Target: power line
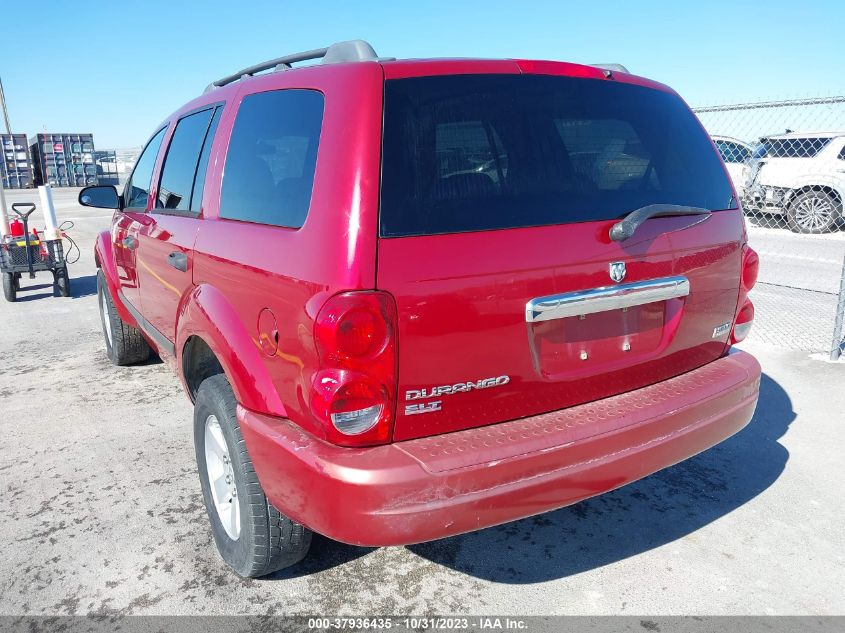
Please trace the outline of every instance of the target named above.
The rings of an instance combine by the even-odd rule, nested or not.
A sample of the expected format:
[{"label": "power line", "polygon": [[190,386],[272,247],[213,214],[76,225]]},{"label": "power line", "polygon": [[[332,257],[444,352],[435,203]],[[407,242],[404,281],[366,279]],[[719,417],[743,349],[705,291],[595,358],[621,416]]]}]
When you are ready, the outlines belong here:
[{"label": "power line", "polygon": [[11,128],[3,89],[2,85],[2,81],[0,78],[0,105],[2,108],[5,124],[7,134],[11,134]]}]

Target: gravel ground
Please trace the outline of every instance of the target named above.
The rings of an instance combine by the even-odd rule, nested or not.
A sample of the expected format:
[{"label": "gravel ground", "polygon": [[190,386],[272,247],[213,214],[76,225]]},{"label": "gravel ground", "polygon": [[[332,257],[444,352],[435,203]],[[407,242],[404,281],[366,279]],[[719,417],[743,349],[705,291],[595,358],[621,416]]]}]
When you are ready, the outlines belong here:
[{"label": "gravel ground", "polygon": [[[73,298],[53,297],[47,276],[40,276],[17,304],[0,303],[0,492],[0,544],[0,614],[378,614],[382,613],[647,614],[845,614],[842,471],[845,364],[810,360],[806,354],[748,344],[765,369],[759,409],[749,427],[714,449],[622,489],[572,507],[475,533],[418,546],[374,549],[350,547],[318,537],[307,561],[266,580],[241,580],[228,571],[214,549],[202,505],[190,434],[191,406],[174,377],[162,363],[116,369],[105,358],[96,304],[92,243],[96,232],[108,226],[108,214],[75,206],[76,191],[55,190],[60,218],[74,218],[83,258],[71,268]],[[9,203],[33,197],[32,192],[9,192]]]}]

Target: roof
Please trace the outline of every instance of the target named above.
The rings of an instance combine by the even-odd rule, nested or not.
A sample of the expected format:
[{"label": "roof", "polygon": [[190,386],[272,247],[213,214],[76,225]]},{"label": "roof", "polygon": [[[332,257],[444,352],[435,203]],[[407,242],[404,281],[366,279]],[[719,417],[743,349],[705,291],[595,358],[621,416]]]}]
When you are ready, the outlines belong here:
[{"label": "roof", "polygon": [[747,142],[737,138],[723,135],[714,134],[710,136],[714,140],[722,140],[731,142],[736,143],[750,148],[753,146]]},{"label": "roof", "polygon": [[[383,67],[385,79],[415,77],[429,75],[482,73],[546,74],[599,79],[612,79],[672,92],[667,86],[632,74],[621,64],[578,64],[537,60],[507,59],[398,59],[379,56],[370,44],[362,40],[351,40],[332,44],[327,47],[294,53],[253,65],[214,81],[207,86],[205,93],[209,93],[237,82],[248,81],[257,76],[286,71],[310,71],[321,66],[356,63],[379,63]],[[293,66],[302,62],[313,62],[305,66]]]},{"label": "roof", "polygon": [[833,138],[841,136],[845,136],[845,131],[822,131],[818,132],[790,132],[779,134],[767,135],[761,138],[770,139],[782,139],[805,138]]}]

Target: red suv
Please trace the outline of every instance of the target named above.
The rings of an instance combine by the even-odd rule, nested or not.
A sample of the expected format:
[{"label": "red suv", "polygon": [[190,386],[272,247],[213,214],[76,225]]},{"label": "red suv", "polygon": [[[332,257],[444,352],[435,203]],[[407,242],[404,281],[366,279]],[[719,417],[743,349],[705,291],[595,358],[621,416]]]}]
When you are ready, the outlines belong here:
[{"label": "red suv", "polygon": [[[194,404],[195,445],[202,490],[216,543],[224,560],[243,576],[259,576],[295,563],[307,553],[313,531],[347,543],[380,547],[436,539],[548,511],[614,489],[696,454],[742,429],[755,411],[761,370],[753,357],[730,346],[747,335],[755,312],[747,296],[756,279],[758,258],[746,243],[742,212],[723,164],[705,131],[683,101],[668,87],[615,68],[529,60],[396,60],[379,58],[368,44],[356,40],[259,64],[217,82],[158,126],[120,196],[113,187],[89,187],[79,194],[83,205],[115,209],[112,227],[96,240],[99,300],[108,357],[117,365],[137,363],[155,352],[172,366]],[[293,64],[317,57],[320,64],[294,68]]]}]

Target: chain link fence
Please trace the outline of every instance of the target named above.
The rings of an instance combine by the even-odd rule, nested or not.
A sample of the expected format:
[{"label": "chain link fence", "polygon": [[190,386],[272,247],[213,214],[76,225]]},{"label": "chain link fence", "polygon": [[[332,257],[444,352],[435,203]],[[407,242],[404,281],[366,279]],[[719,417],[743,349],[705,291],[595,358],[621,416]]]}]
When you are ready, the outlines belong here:
[{"label": "chain link fence", "polygon": [[700,107],[693,109],[713,139],[727,167],[746,213],[750,244],[760,255],[760,276],[751,296],[756,308],[755,322],[750,338],[776,346],[829,354],[833,360],[842,352],[845,305],[845,146],[845,98],[844,94],[832,96]]}]

